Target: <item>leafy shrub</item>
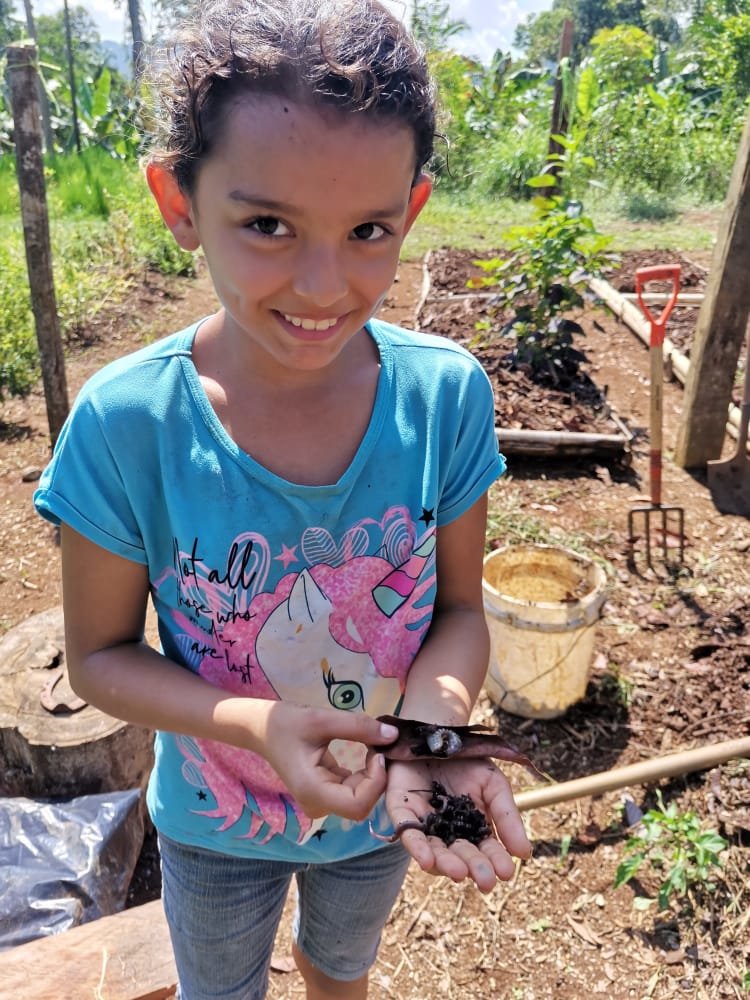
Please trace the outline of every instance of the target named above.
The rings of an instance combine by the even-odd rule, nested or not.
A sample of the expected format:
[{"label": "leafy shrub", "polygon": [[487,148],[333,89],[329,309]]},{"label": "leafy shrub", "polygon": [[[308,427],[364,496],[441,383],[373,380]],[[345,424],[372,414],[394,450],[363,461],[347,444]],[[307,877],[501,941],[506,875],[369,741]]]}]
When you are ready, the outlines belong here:
[{"label": "leafy shrub", "polygon": [[665,194],[651,191],[647,189],[636,189],[623,192],[621,205],[623,214],[631,221],[663,221],[675,218],[678,212],[673,199]]},{"label": "leafy shrub", "polygon": [[166,275],[192,276],[195,272],[194,255],[181,249],[162,220],[155,202],[141,178],[129,198],[118,202],[119,211],[112,221],[121,241],[130,245],[134,265],[157,271]]},{"label": "leafy shrub", "polygon": [[[121,300],[132,282],[132,276],[146,267],[170,275],[188,275],[194,272],[194,257],[180,249],[163,223],[144,180],[134,165],[115,160],[105,152],[89,149],[82,156],[56,157],[48,173],[54,277],[61,336],[70,341],[103,307]],[[21,395],[29,391],[40,374],[22,235],[16,220],[10,219],[0,240],[0,392]],[[10,190],[9,169],[0,156],[0,191],[6,182]]]},{"label": "leafy shrub", "polygon": [[712,892],[715,888],[714,869],[721,867],[720,853],[726,849],[729,843],[715,831],[702,829],[700,818],[692,811],[680,812],[675,801],[665,806],[661,793],[657,791],[658,807],[644,814],[638,831],[626,841],[624,859],[617,868],[615,879],[615,889],[634,877],[646,863],[656,870],[661,878],[658,894],[659,909],[667,909],[672,895],[684,897],[695,887]]},{"label": "leafy shrub", "polygon": [[0,240],[0,398],[7,392],[13,395],[23,395],[29,391],[39,374],[38,356],[32,317],[30,296],[28,288],[26,265],[23,248],[17,241]]},{"label": "leafy shrub", "polygon": [[481,160],[477,163],[472,185],[479,195],[485,197],[508,197],[518,199],[527,199],[532,195],[527,181],[540,173],[545,163],[549,139],[548,130],[530,127],[515,127],[500,134],[485,143]]}]

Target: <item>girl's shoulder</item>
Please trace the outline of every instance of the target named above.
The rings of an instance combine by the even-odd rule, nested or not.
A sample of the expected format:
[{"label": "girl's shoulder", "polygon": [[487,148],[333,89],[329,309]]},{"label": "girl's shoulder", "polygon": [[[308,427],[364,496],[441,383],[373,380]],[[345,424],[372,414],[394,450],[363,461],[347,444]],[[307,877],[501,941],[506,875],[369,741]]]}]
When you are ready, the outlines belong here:
[{"label": "girl's shoulder", "polygon": [[159,339],[106,364],[85,383],[82,392],[89,394],[94,394],[108,387],[113,389],[119,385],[124,387],[135,381],[142,385],[144,380],[157,380],[163,376],[164,369],[182,358],[190,357],[194,336],[198,323],[194,323],[182,330]]},{"label": "girl's shoulder", "polygon": [[407,329],[378,319],[372,319],[369,326],[381,351],[391,351],[395,365],[416,367],[421,371],[436,374],[448,371],[471,373],[484,373],[481,364],[466,348],[447,337],[441,335]]},{"label": "girl's shoulder", "polygon": [[468,357],[472,357],[466,349],[454,341],[443,335],[409,329],[387,322],[381,319],[371,319],[369,325],[377,339],[383,339],[394,347],[421,348],[425,350],[443,350]]}]

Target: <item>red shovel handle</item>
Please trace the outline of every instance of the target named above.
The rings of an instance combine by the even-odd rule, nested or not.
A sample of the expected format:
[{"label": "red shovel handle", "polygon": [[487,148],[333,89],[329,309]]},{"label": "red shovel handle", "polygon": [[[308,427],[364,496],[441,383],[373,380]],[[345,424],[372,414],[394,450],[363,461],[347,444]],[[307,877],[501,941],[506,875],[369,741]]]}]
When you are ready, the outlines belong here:
[{"label": "red shovel handle", "polygon": [[[659,265],[637,269],[635,273],[635,287],[640,306],[651,325],[651,347],[659,346],[663,343],[666,324],[679,294],[681,268],[679,264],[673,265]],[[670,296],[658,318],[654,317],[642,297],[645,285],[655,281],[672,281],[672,290]]]}]

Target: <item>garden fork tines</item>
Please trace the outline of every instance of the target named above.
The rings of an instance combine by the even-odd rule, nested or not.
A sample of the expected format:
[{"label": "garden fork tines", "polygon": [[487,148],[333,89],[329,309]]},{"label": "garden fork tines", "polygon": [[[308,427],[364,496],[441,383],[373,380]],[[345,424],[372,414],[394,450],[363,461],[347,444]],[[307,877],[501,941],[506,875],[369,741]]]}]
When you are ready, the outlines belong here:
[{"label": "garden fork tines", "polygon": [[[680,507],[662,504],[662,426],[663,404],[663,346],[666,324],[678,296],[680,285],[680,265],[664,265],[637,269],[635,277],[635,287],[640,305],[650,325],[650,505],[633,508],[628,514],[628,540],[630,561],[633,561],[635,543],[640,536],[635,531],[636,521],[642,520],[647,565],[652,566],[653,539],[659,537],[664,562],[668,563],[668,539],[676,539],[680,563],[684,556],[684,510]],[[655,319],[643,298],[644,285],[655,281],[669,281],[672,285],[671,293],[660,315]]]}]

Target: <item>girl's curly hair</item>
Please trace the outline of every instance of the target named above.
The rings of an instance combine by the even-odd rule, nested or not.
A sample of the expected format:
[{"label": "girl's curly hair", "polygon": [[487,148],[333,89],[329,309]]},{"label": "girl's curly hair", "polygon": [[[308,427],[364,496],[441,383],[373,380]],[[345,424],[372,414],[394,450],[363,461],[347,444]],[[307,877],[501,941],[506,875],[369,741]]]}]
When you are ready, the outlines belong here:
[{"label": "girl's curly hair", "polygon": [[220,134],[226,113],[236,98],[250,93],[274,95],[312,106],[368,115],[376,120],[397,122],[413,129],[416,157],[415,178],[432,155],[436,122],[435,95],[425,57],[403,24],[377,0],[209,0],[195,5],[195,13],[183,26],[165,58],[156,61],[154,76],[158,105],[156,113],[156,141],[149,158],[171,170],[184,193],[192,194],[200,162],[209,155]]}]

